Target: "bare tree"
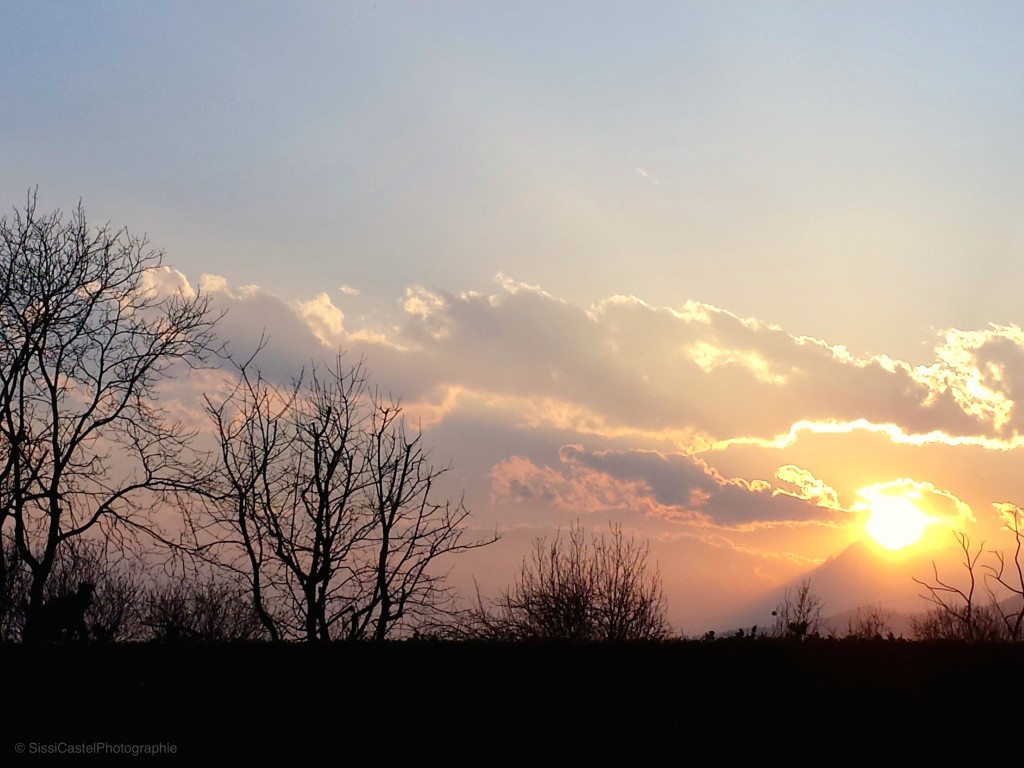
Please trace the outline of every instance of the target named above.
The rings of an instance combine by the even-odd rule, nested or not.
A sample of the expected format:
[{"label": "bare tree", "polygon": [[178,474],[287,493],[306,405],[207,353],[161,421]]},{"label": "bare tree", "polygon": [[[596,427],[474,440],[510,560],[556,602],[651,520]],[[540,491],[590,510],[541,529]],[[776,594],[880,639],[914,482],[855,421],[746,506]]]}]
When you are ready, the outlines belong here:
[{"label": "bare tree", "polygon": [[845,636],[850,638],[873,639],[891,636],[890,623],[894,615],[893,611],[884,609],[880,605],[858,608],[855,613],[848,621]]},{"label": "bare tree", "polygon": [[[933,578],[930,582],[914,578],[927,591],[921,596],[934,606],[925,616],[914,622],[915,635],[922,640],[942,637],[969,640],[987,640],[998,639],[1016,642],[1024,639],[1024,561],[1021,554],[1024,549],[1024,535],[1021,510],[1010,504],[997,505],[1006,522],[1006,527],[1014,536],[1014,552],[1009,560],[1001,550],[987,550],[994,564],[979,562],[985,551],[983,542],[973,553],[967,533],[953,532],[963,556],[962,563],[964,576],[958,584],[939,577],[937,565],[933,562]],[[978,588],[983,588],[983,599],[979,599]]]},{"label": "bare tree", "polygon": [[812,590],[810,579],[805,579],[792,591],[787,588],[784,592],[783,602],[772,613],[774,624],[772,634],[776,637],[791,637],[795,638],[816,637],[824,628],[822,614],[824,603]]},{"label": "bare tree", "polygon": [[255,611],[272,639],[385,639],[400,625],[445,607],[452,598],[438,564],[444,557],[490,543],[494,538],[467,541],[463,534],[469,513],[461,502],[435,501],[435,483],[449,468],[432,465],[420,433],[407,430],[400,405],[371,389],[362,362],[346,367],[340,356],[330,368],[315,365],[285,389],[265,380],[251,359],[238,366],[238,382],[218,400],[207,398],[207,408],[220,446],[216,488],[209,493],[208,517],[196,524],[197,539],[214,559],[248,579]]},{"label": "bare tree", "polygon": [[567,539],[560,534],[552,540],[538,539],[529,558],[524,560],[515,584],[501,595],[491,608],[485,607],[479,599],[476,620],[476,633],[498,639],[533,640],[594,640],[617,641],[666,639],[669,632],[662,582],[658,568],[648,566],[649,547],[624,536],[620,526],[612,526],[608,534],[588,538],[583,527],[577,523],[571,527]]},{"label": "bare tree", "polygon": [[984,543],[972,554],[970,539],[965,532],[955,530],[954,534],[963,557],[962,564],[967,578],[961,586],[940,578],[937,565],[933,562],[933,580],[929,582],[914,577],[914,581],[926,590],[921,596],[935,606],[934,610],[937,614],[930,617],[930,627],[915,625],[915,635],[936,631],[944,626],[948,632],[946,636],[969,640],[976,640],[982,637],[977,596],[979,568],[978,561],[984,549]]},{"label": "bare tree", "polygon": [[213,344],[213,319],[204,296],[180,290],[170,294],[157,290],[155,277],[162,264],[162,254],[149,248],[146,239],[106,225],[91,228],[80,205],[67,219],[59,212],[40,214],[31,193],[24,209],[0,220],[0,529],[11,528],[19,561],[29,570],[27,637],[32,635],[32,614],[41,609],[62,546],[87,535],[124,543],[136,540],[141,532],[155,532],[153,493],[183,486],[196,469],[185,461],[190,433],[167,417],[159,402],[158,387],[179,366],[201,364]]},{"label": "bare tree", "polygon": [[1009,563],[1001,551],[992,550],[991,554],[995,558],[997,565],[985,565],[987,578],[994,581],[1013,596],[1008,602],[993,599],[993,608],[998,614],[1002,622],[1006,638],[1015,643],[1024,639],[1024,561],[1021,556],[1024,545],[1024,523],[1022,511],[1014,505],[1002,504],[999,508],[1014,539],[1014,551]]}]

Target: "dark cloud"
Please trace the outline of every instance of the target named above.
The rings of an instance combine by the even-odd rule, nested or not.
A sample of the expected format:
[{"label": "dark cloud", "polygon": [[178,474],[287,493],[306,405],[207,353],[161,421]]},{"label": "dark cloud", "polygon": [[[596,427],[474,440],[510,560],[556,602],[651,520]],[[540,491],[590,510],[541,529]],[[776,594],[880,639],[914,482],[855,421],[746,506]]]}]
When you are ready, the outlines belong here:
[{"label": "dark cloud", "polygon": [[741,527],[767,523],[829,521],[840,519],[843,513],[839,510],[818,506],[815,501],[784,493],[767,481],[749,481],[722,477],[699,459],[679,454],[664,455],[653,451],[593,452],[576,445],[562,447],[558,466],[537,465],[523,457],[515,457],[499,464],[491,471],[494,496],[503,500],[543,499],[563,509],[575,509],[582,513],[617,513],[632,516],[647,515],[706,526]]}]

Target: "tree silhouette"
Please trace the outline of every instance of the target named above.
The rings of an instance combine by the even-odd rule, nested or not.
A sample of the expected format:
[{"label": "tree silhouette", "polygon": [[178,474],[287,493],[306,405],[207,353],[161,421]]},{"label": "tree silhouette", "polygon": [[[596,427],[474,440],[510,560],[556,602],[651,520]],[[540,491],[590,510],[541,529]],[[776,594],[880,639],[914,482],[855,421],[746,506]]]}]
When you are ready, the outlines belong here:
[{"label": "tree silhouette", "polygon": [[930,633],[937,634],[939,629],[944,630],[946,636],[969,640],[979,639],[979,609],[976,596],[980,571],[978,561],[984,549],[984,543],[973,552],[968,534],[955,530],[954,535],[963,556],[962,563],[967,581],[961,586],[940,578],[937,565],[933,562],[933,581],[913,580],[927,591],[921,596],[934,605],[935,614],[929,617],[928,622],[915,625],[915,633],[919,635]]},{"label": "tree silhouette", "polygon": [[990,552],[998,565],[985,565],[987,579],[995,582],[1012,595],[1009,605],[998,600],[993,600],[993,607],[1002,622],[1005,635],[1008,639],[1014,642],[1024,639],[1024,560],[1021,555],[1024,549],[1024,512],[1014,505],[1001,503],[998,507],[1005,522],[1005,527],[1012,532],[1014,540],[1013,557],[1008,561],[1002,552],[995,550]]},{"label": "tree silhouette", "polygon": [[371,389],[362,362],[347,367],[340,356],[331,367],[314,366],[287,387],[276,387],[264,378],[251,360],[238,366],[238,380],[220,399],[207,398],[207,409],[217,437],[219,458],[205,518],[196,524],[197,539],[216,560],[248,579],[256,613],[272,639],[301,638],[311,642],[339,638],[384,640],[400,625],[444,609],[452,597],[437,563],[441,558],[490,543],[494,538],[466,541],[463,530],[469,513],[461,502],[435,500],[437,480],[449,469],[432,465],[420,432],[407,429],[400,404]]},{"label": "tree silhouette", "polygon": [[785,589],[782,603],[772,612],[774,619],[772,635],[776,637],[788,637],[800,639],[817,636],[823,628],[822,615],[824,604],[818,595],[812,591],[810,579],[805,579],[793,590]]},{"label": "tree silhouette", "polygon": [[[1000,550],[988,550],[996,565],[980,562],[986,551],[984,542],[973,550],[968,534],[955,530],[954,535],[962,555],[963,578],[958,582],[939,576],[937,565],[933,562],[933,576],[932,580],[913,579],[925,590],[921,596],[934,606],[924,617],[913,622],[914,635],[920,639],[944,637],[971,641],[998,639],[1016,642],[1021,640],[1024,621],[1024,563],[1021,558],[1024,533],[1021,529],[1021,511],[1013,505],[998,505],[1006,523],[1006,527],[1013,534],[1015,547],[1013,557],[1008,560]],[[996,593],[1002,587],[1003,595]],[[1007,592],[1010,600],[1003,599]]]},{"label": "tree silhouette", "polygon": [[158,385],[180,367],[201,364],[213,345],[213,320],[205,297],[182,289],[168,293],[158,289],[163,254],[149,248],[146,239],[106,225],[90,228],[81,205],[70,215],[38,213],[33,192],[22,210],[0,220],[0,529],[10,526],[19,561],[29,570],[26,638],[33,637],[33,616],[39,616],[61,548],[81,537],[94,536],[128,546],[142,533],[156,533],[153,493],[172,490],[190,482],[197,466],[187,460],[190,433],[169,418],[159,404]]}]

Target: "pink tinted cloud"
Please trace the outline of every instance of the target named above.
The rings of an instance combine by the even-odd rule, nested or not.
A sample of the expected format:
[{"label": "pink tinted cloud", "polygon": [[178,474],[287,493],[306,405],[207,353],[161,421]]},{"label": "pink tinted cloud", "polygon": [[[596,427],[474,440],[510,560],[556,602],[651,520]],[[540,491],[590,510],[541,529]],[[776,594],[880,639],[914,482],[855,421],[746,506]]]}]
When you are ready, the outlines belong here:
[{"label": "pink tinted cloud", "polygon": [[[651,451],[588,451],[578,445],[566,445],[561,448],[558,466],[543,466],[518,455],[496,464],[491,471],[492,501],[550,505],[565,512],[589,515],[599,512],[631,517],[655,517],[702,526],[741,528],[775,522],[831,522],[842,518],[842,510],[820,501],[830,499],[824,489],[816,496],[782,492],[767,481],[723,477],[701,460],[680,454],[665,455]],[[802,477],[806,485],[815,483],[813,476],[806,472]]]}]

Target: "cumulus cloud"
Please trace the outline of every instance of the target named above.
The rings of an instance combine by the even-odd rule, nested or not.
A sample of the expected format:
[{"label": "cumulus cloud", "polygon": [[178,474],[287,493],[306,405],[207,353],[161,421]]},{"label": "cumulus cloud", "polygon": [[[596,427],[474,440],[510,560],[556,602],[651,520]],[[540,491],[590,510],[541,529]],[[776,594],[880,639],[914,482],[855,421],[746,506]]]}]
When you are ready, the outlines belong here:
[{"label": "cumulus cloud", "polygon": [[405,326],[407,332],[414,336],[422,335],[438,341],[446,339],[449,335],[445,314],[448,304],[445,295],[432,292],[420,286],[414,286],[407,289],[402,304],[402,308],[405,313],[415,320]]},{"label": "cumulus cloud", "polygon": [[240,286],[231,286],[226,278],[220,275],[204,273],[200,277],[200,290],[205,293],[224,296],[234,299],[251,297],[264,292],[258,285],[248,284]]},{"label": "cumulus cloud", "polygon": [[305,320],[310,329],[323,344],[330,346],[335,346],[344,341],[343,333],[344,329],[343,325],[344,315],[340,309],[334,305],[327,293],[321,293],[312,300],[298,304],[298,312],[301,318]]},{"label": "cumulus cloud", "polygon": [[1024,330],[1016,326],[991,325],[987,330],[972,331],[950,330],[945,332],[943,342],[936,347],[936,364],[918,369],[915,373],[918,379],[929,384],[936,394],[948,392],[964,412],[989,425],[1001,436],[1020,435],[1024,430],[1024,416],[1015,403],[1024,393]]},{"label": "cumulus cloud", "polygon": [[144,293],[152,293],[159,296],[172,296],[178,294],[190,299],[195,296],[195,290],[183,273],[166,265],[162,265],[145,270],[142,275],[141,288]]},{"label": "cumulus cloud", "polygon": [[266,376],[281,381],[288,381],[315,360],[322,360],[331,354],[315,334],[298,309],[270,293],[253,285],[233,289],[225,278],[214,275],[204,275],[200,282],[201,290],[211,295],[213,310],[223,314],[217,326],[216,331],[227,352],[239,360],[245,360],[261,348],[259,363]]},{"label": "cumulus cloud", "polygon": [[199,282],[200,290],[206,293],[220,293],[228,295],[233,295],[229,287],[227,279],[224,276],[211,274],[202,274]]}]

